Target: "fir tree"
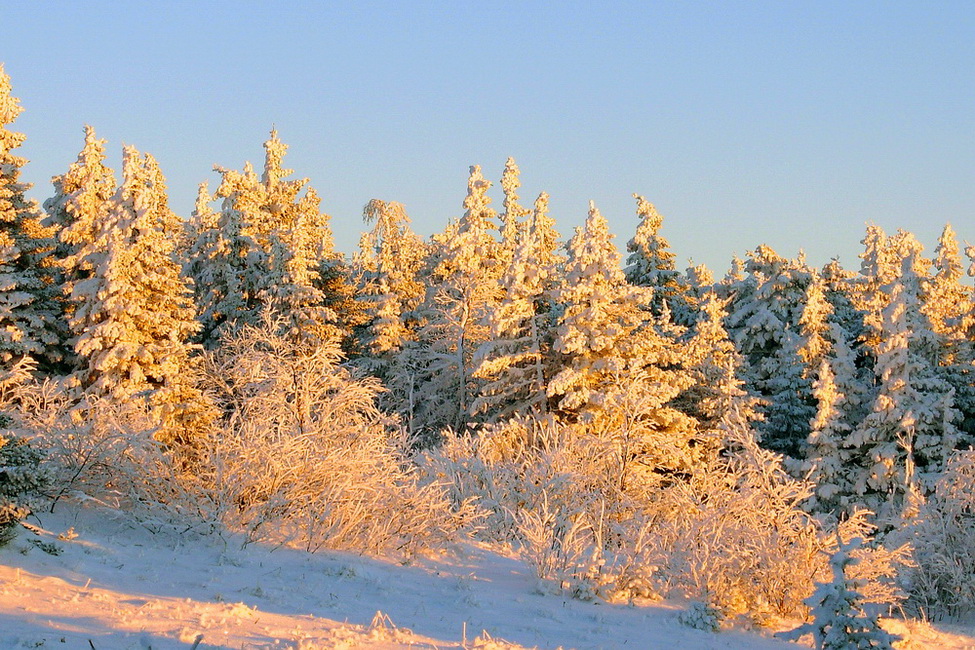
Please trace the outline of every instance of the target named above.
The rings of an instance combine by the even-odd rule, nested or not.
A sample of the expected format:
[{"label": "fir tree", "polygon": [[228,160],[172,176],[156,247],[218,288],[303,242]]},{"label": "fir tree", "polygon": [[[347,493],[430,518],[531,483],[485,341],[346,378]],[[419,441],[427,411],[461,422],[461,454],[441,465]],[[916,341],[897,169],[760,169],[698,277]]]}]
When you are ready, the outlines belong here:
[{"label": "fir tree", "polygon": [[861,592],[865,585],[864,581],[851,578],[847,575],[848,568],[860,561],[851,554],[863,543],[858,538],[847,544],[842,544],[831,558],[832,582],[821,583],[814,594],[805,601],[811,609],[810,614],[813,620],[790,632],[780,635],[787,639],[797,640],[806,634],[812,634],[817,650],[894,650],[893,643],[900,638],[885,632],[880,626],[876,616],[865,611],[863,603],[864,597]]},{"label": "fir tree", "polygon": [[975,345],[971,336],[973,303],[971,299],[971,290],[960,282],[964,272],[956,236],[950,225],[946,224],[939,239],[935,253],[933,277],[923,283],[922,292],[923,304],[921,308],[930,321],[933,330],[940,338],[945,349],[942,364],[945,370],[947,380],[955,391],[955,403],[961,414],[959,427],[968,445],[975,441],[975,366]]},{"label": "fir tree", "polygon": [[677,403],[682,410],[699,420],[700,441],[704,447],[713,450],[722,444],[725,430],[751,430],[755,421],[761,420],[756,399],[743,390],[741,381],[738,376],[743,361],[723,324],[728,314],[725,308],[726,302],[718,298],[715,291],[704,294],[698,320],[684,350],[687,366],[694,383],[679,399]]},{"label": "fir tree", "polygon": [[84,362],[75,377],[88,396],[106,398],[119,404],[144,399],[155,411],[163,428],[157,435],[165,442],[186,442],[188,412],[204,412],[199,391],[189,384],[191,347],[187,342],[197,328],[188,283],[181,277],[180,268],[173,255],[175,238],[182,227],[178,217],[168,209],[164,178],[152,156],[141,157],[131,146],[123,150],[123,182],[114,196],[112,210],[102,215],[96,226],[98,234],[94,241],[81,246],[77,257],[82,268],[91,268],[91,275],[75,285],[71,297],[76,306],[70,323],[77,337],[74,349]]},{"label": "fir tree", "polygon": [[627,259],[626,277],[628,281],[635,285],[649,288],[653,291],[650,306],[651,310],[658,318],[667,304],[676,322],[685,325],[691,324],[694,319],[689,309],[685,294],[687,289],[685,280],[676,269],[675,261],[676,257],[669,249],[669,244],[659,233],[663,219],[654,206],[642,196],[634,194],[637,204],[637,214],[640,219],[635,235],[627,244],[627,250],[631,253]]},{"label": "fir tree", "polygon": [[328,306],[328,301],[344,308],[347,281],[340,257],[335,253],[328,215],[320,211],[320,199],[306,179],[286,179],[294,172],[282,166],[287,147],[273,130],[265,144],[265,160],[260,179],[248,163],[242,173],[217,167],[222,179],[215,196],[223,201],[220,216],[210,227],[200,230],[191,249],[196,260],[190,268],[204,269],[208,276],[201,298],[205,340],[210,342],[224,331],[243,323],[257,324],[262,310],[269,309],[289,316],[289,330],[321,337],[342,328],[342,316]]},{"label": "fir tree", "polygon": [[486,193],[492,183],[484,179],[479,166],[473,166],[468,180],[468,192],[464,202],[465,212],[459,221],[449,224],[445,232],[435,237],[431,254],[428,290],[419,311],[424,323],[419,332],[420,344],[414,352],[420,352],[402,369],[412,375],[408,382],[416,382],[426,399],[417,412],[408,414],[407,419],[418,423],[418,429],[437,430],[447,427],[462,431],[470,421],[474,397],[479,391],[479,381],[474,376],[473,356],[478,347],[489,338],[488,316],[500,297],[499,279],[504,269],[500,246],[493,236],[495,214]]},{"label": "fir tree", "polygon": [[900,515],[909,495],[928,488],[934,477],[943,470],[945,460],[956,443],[958,433],[955,424],[959,415],[954,405],[954,393],[940,364],[943,348],[928,319],[921,310],[921,279],[917,273],[920,245],[913,239],[903,239],[901,251],[902,257],[901,276],[884,287],[892,296],[882,315],[881,341],[877,349],[878,391],[871,411],[851,436],[851,445],[862,463],[855,481],[855,491],[864,498],[868,506],[889,522]]},{"label": "fir tree", "polygon": [[619,265],[620,255],[613,243],[607,222],[591,202],[589,216],[583,228],[577,230],[567,247],[569,253],[564,281],[557,293],[557,301],[562,311],[554,345],[562,360],[562,370],[549,382],[548,395],[558,399],[558,407],[563,413],[613,428],[626,423],[617,422],[619,417],[637,416],[625,428],[631,432],[636,423],[645,434],[633,453],[650,454],[651,440],[667,439],[677,449],[686,449],[694,428],[693,421],[669,403],[693,383],[683,368],[672,325],[643,310],[640,305],[646,304],[647,290],[628,283]]},{"label": "fir tree", "polygon": [[423,241],[409,228],[410,219],[402,204],[373,199],[364,207],[363,220],[375,226],[360,239],[360,253],[354,261],[360,281],[360,288],[370,319],[363,329],[360,346],[364,354],[387,365],[408,340],[415,338],[414,325],[409,322],[409,314],[417,309],[425,291],[420,275],[427,251]]},{"label": "fir tree", "polygon": [[488,421],[496,421],[518,413],[530,412],[540,416],[548,410],[546,387],[554,373],[552,343],[558,312],[554,303],[562,260],[555,250],[557,234],[554,230],[554,222],[548,215],[548,195],[542,192],[536,201],[527,230],[500,282],[504,296],[489,317],[490,337],[478,348],[475,358],[475,375],[487,381],[473,405],[474,412],[488,411]]},{"label": "fir tree", "polygon": [[531,211],[520,205],[517,191],[521,184],[519,177],[520,171],[514,159],[509,157],[506,162],[504,171],[501,178],[501,185],[504,195],[504,211],[501,215],[501,242],[505,257],[507,262],[513,256],[519,243],[529,226],[526,220]]},{"label": "fir tree", "polygon": [[[734,293],[728,319],[728,329],[745,361],[741,376],[749,390],[763,401],[763,419],[757,426],[763,446],[797,458],[809,433],[809,423],[815,412],[811,381],[814,371],[807,369],[803,361],[804,348],[810,341],[803,338],[800,324],[813,274],[801,260],[788,260],[779,256],[767,246],[760,246],[750,254],[746,268],[748,275],[734,285]],[[822,311],[826,307],[821,302],[810,310],[810,319],[815,310]],[[811,332],[822,324],[807,328]]]},{"label": "fir tree", "polygon": [[857,364],[857,355],[851,343],[850,336],[839,324],[833,323],[830,333],[831,356],[821,359],[819,372],[813,385],[813,393],[817,403],[817,410],[811,424],[811,430],[806,447],[806,459],[802,469],[815,486],[810,508],[822,512],[836,512],[849,506],[854,493],[853,480],[856,458],[850,448],[849,436],[866,416],[870,391]]},{"label": "fir tree", "polygon": [[54,363],[59,362],[60,339],[57,321],[60,311],[57,302],[57,270],[51,254],[55,244],[52,229],[41,226],[41,212],[36,202],[25,197],[30,185],[20,181],[21,169],[28,161],[12,152],[25,141],[25,136],[7,129],[23,110],[11,92],[10,78],[0,65],[0,364],[7,368],[27,354]]}]

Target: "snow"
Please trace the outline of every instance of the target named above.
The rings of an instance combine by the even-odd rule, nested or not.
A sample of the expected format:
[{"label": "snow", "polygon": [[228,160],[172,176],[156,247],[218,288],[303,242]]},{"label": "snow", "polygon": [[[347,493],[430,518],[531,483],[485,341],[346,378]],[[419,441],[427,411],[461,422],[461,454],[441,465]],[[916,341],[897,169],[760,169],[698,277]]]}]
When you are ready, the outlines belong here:
[{"label": "snow", "polygon": [[[0,648],[187,649],[202,635],[199,649],[440,648],[730,648],[798,647],[772,637],[770,630],[705,632],[681,625],[677,619],[683,607],[675,603],[633,605],[586,602],[540,592],[523,562],[472,543],[460,544],[450,553],[405,564],[333,552],[307,553],[286,548],[252,545],[241,548],[236,536],[199,536],[167,531],[153,532],[110,510],[59,504],[57,512],[37,514],[11,544],[0,550]],[[915,648],[975,648],[975,626],[938,629],[895,622],[892,631],[909,633]],[[52,545],[61,551],[57,556],[44,551]]]}]

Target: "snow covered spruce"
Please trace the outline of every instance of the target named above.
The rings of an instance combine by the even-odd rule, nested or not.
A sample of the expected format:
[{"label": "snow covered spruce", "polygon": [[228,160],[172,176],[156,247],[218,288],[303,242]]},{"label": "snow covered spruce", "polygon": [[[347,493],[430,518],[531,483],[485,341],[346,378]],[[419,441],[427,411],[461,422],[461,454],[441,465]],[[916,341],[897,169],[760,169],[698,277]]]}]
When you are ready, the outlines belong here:
[{"label": "snow covered spruce", "polygon": [[[217,167],[217,190],[201,184],[194,214],[183,220],[169,208],[163,173],[152,156],[124,147],[120,181],[105,164],[105,142],[85,126],[83,148],[40,205],[18,178],[26,161],[13,153],[25,137],[8,129],[21,110],[0,68],[0,492],[4,531],[29,512],[68,500],[113,508],[155,531],[166,527],[306,549],[336,549],[404,558],[470,538],[519,553],[533,570],[538,591],[613,602],[691,599],[711,627],[805,615],[812,607],[818,644],[833,644],[837,616],[862,617],[861,600],[877,611],[958,617],[973,609],[975,513],[971,449],[975,428],[975,314],[955,232],[947,225],[930,261],[913,235],[868,226],[859,271],[785,258],[761,244],[719,280],[701,265],[678,271],[655,206],[636,194],[636,225],[625,262],[597,206],[563,247],[543,191],[530,208],[520,205],[520,168],[509,158],[500,174],[501,213],[492,209],[492,183],[473,165],[459,216],[426,240],[413,232],[404,205],[373,198],[363,209],[368,231],[350,260],[334,249],[330,220],[315,189],[283,167],[287,147],[274,130],[265,144],[263,172]],[[864,540],[855,550],[837,550],[837,538]]]}]

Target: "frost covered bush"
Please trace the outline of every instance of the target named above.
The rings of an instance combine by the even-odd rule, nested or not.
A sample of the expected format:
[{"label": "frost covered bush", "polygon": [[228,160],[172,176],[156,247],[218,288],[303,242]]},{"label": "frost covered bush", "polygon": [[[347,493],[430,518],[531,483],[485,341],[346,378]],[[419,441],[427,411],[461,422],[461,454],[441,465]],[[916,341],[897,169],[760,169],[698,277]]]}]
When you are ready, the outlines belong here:
[{"label": "frost covered bush", "polygon": [[381,414],[374,403],[381,388],[375,380],[359,378],[340,365],[341,355],[338,339],[314,342],[278,334],[280,324],[268,315],[259,326],[247,326],[224,340],[222,347],[208,358],[207,375],[211,390],[225,415],[205,449],[200,479],[227,526],[246,532],[248,540],[286,543],[314,550],[325,547],[371,553],[412,550],[438,544],[455,533],[470,511],[464,506],[451,510],[442,487],[435,483],[421,484],[403,445],[393,433],[395,423]]},{"label": "frost covered bush", "polygon": [[17,404],[17,395],[24,383],[28,382],[32,365],[29,361],[22,359],[0,377],[0,547],[12,539],[18,522],[30,513],[29,500],[47,486],[49,477],[41,465],[42,455],[35,445],[31,444],[16,418]]},{"label": "frost covered bush", "polygon": [[[612,600],[680,596],[700,600],[730,616],[745,614],[754,617],[795,614],[828,570],[827,559],[835,544],[830,531],[801,508],[811,486],[785,472],[780,456],[759,447],[748,430],[726,432],[724,452],[712,454],[685,474],[637,462],[621,453],[626,437],[592,421],[568,424],[555,421],[516,420],[484,428],[478,436],[447,436],[442,446],[425,454],[424,469],[430,479],[445,483],[454,504],[473,498],[484,514],[482,536],[516,545],[542,584],[583,598],[600,597]],[[879,546],[861,549],[857,577],[866,580],[870,601],[895,602],[893,575],[905,559],[906,547],[889,550]],[[842,523],[842,538],[872,533],[863,512]]]},{"label": "frost covered bush", "polygon": [[43,451],[54,503],[65,497],[123,509],[152,530],[163,526],[211,530],[218,525],[215,512],[195,473],[187,466],[185,456],[180,450],[167,447],[154,436],[158,429],[158,420],[146,402],[118,403],[108,399],[91,397],[72,400],[59,382],[46,380],[24,385],[18,396],[17,417],[24,429],[31,432],[35,444]]},{"label": "frost covered bush", "polygon": [[946,470],[936,483],[934,492],[921,507],[917,518],[909,530],[910,538],[914,548],[913,557],[916,565],[909,575],[909,604],[929,616],[958,615],[965,614],[975,608],[975,451],[957,452],[949,461]]},{"label": "frost covered bush", "polygon": [[704,631],[713,632],[719,631],[722,621],[725,617],[722,611],[712,605],[698,601],[693,601],[689,607],[678,615],[678,621],[685,626]]},{"label": "frost covered bush", "polygon": [[421,461],[427,479],[444,484],[456,508],[472,499],[482,513],[479,535],[492,541],[517,542],[523,539],[522,528],[525,512],[581,513],[602,502],[600,475],[607,464],[607,449],[592,439],[581,437],[576,429],[548,418],[543,420],[513,419],[501,424],[485,426],[477,435],[457,434],[447,431],[441,445],[423,453]]},{"label": "frost covered bush", "polygon": [[848,569],[858,564],[860,560],[852,554],[863,542],[857,538],[839,546],[830,561],[832,572],[831,580],[819,584],[816,590],[805,602],[810,608],[811,621],[781,636],[794,641],[807,634],[812,634],[817,650],[893,650],[893,643],[899,639],[881,628],[876,615],[863,607],[866,599],[861,591],[866,584],[864,580],[855,578],[848,574]]},{"label": "frost covered bush", "polygon": [[564,590],[580,598],[652,596],[648,578],[653,569],[637,557],[643,550],[641,521],[627,496],[620,492],[618,454],[611,438],[592,435],[582,424],[565,424],[548,417],[544,420],[516,419],[483,428],[476,436],[447,433],[440,447],[425,452],[421,463],[427,480],[445,484],[455,508],[472,500],[481,513],[478,533],[483,539],[517,545],[538,579],[541,589]]},{"label": "frost covered bush", "polygon": [[[12,539],[18,522],[31,513],[28,504],[29,497],[44,488],[47,482],[46,477],[40,466],[41,454],[24,439],[6,437],[0,431],[0,547]],[[0,414],[0,427],[9,421],[6,415]]]},{"label": "frost covered bush", "polygon": [[788,614],[797,610],[811,589],[813,579],[821,566],[817,557],[822,544],[820,530],[815,521],[799,507],[809,493],[809,486],[790,477],[783,469],[777,455],[761,448],[747,432],[743,432],[732,441],[733,449],[702,467],[687,482],[675,484],[663,491],[651,509],[656,520],[654,550],[660,569],[658,578],[665,593],[675,593],[702,600],[728,614]]}]

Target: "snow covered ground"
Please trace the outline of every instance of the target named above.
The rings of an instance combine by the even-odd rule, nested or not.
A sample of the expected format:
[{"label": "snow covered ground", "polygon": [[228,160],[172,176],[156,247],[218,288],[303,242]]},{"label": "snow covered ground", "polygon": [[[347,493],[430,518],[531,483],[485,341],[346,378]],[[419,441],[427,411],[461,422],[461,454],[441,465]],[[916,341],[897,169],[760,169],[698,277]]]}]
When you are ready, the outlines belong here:
[{"label": "snow covered ground", "polygon": [[[237,540],[150,531],[108,511],[59,505],[58,512],[31,519],[38,532],[24,531],[0,553],[0,648],[164,649],[367,648],[659,648],[676,649],[798,647],[771,637],[771,632],[726,631],[710,633],[683,626],[676,620],[681,607],[671,604],[636,606],[585,602],[539,592],[528,569],[521,562],[474,545],[461,545],[456,552],[437,558],[422,558],[406,565],[329,552],[311,553],[252,545],[242,549]],[[916,626],[911,629],[911,648],[975,648],[972,628]],[[903,624],[895,623],[894,631],[905,632]]]}]

